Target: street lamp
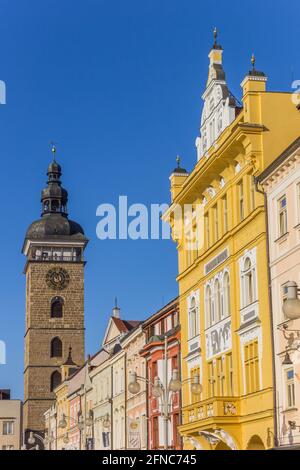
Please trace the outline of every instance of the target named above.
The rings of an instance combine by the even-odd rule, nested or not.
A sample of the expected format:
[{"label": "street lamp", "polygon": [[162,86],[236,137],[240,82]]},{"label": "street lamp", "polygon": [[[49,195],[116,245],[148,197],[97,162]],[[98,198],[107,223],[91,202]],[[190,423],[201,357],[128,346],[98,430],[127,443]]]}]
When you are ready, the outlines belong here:
[{"label": "street lamp", "polygon": [[[39,440],[42,443],[44,448],[50,443],[54,441],[54,439],[49,437],[47,432],[46,434],[45,432],[45,436],[44,438],[38,434],[35,433],[31,431],[29,435],[29,437],[27,441],[29,445],[33,445],[36,444],[35,449],[38,450],[39,450],[39,445],[35,443]],[[26,446],[24,444],[23,449],[24,450],[26,450]]]},{"label": "street lamp", "polygon": [[[284,314],[288,320],[295,320],[300,319],[300,300],[298,297],[298,293],[300,290],[297,285],[297,283],[293,281],[289,281],[286,285],[287,291],[287,298],[283,301],[282,309]],[[300,351],[300,345],[299,343],[295,345],[295,341],[300,339],[300,329],[289,329],[287,321],[284,324],[279,325],[278,329],[282,331],[284,337],[287,341],[286,351],[284,359],[282,363],[284,365],[292,365],[293,363],[290,357],[289,351]]]},{"label": "street lamp", "polygon": [[103,418],[102,422],[103,426],[103,427],[107,429],[111,427],[111,424],[109,414],[107,413]]},{"label": "street lamp", "polygon": [[168,449],[168,428],[171,417],[170,410],[171,412],[172,403],[171,398],[173,393],[180,391],[185,383],[192,382],[191,391],[193,395],[201,393],[202,389],[200,382],[200,378],[196,376],[191,379],[187,379],[183,381],[180,381],[179,376],[179,371],[176,369],[173,370],[171,379],[169,383],[167,382],[168,372],[167,341],[168,337],[165,334],[164,341],[164,365],[163,369],[164,371],[163,384],[158,376],[155,377],[153,381],[139,376],[134,372],[130,373],[129,378],[128,389],[130,393],[135,394],[139,393],[140,389],[140,381],[146,382],[146,383],[151,385],[151,390],[153,397],[160,399],[161,415],[164,421],[164,449]]},{"label": "street lamp", "polygon": [[[66,416],[63,412],[61,419],[59,420],[58,427],[64,430],[67,426],[67,418],[73,421],[78,428],[80,432],[80,442],[81,440],[81,432],[87,427],[93,426],[94,422],[93,415],[93,411],[89,409],[89,413],[85,420],[83,416],[81,413],[78,415],[78,419],[76,419],[70,416]],[[64,440],[64,443],[68,443],[70,441],[66,442]]]},{"label": "street lamp", "polygon": [[288,319],[292,320],[299,319],[300,317],[300,299],[298,298],[298,294],[299,290],[297,285],[295,281],[290,281],[286,284],[287,292],[287,297],[283,304],[282,308],[285,315]]}]

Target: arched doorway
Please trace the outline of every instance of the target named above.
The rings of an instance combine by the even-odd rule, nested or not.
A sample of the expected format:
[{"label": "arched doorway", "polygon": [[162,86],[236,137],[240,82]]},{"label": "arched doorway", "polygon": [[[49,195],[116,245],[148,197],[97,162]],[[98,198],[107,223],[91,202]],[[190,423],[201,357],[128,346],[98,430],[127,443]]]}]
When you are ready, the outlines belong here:
[{"label": "arched doorway", "polygon": [[258,435],[253,435],[255,436],[252,436],[248,443],[246,450],[265,450],[265,447],[262,440]]},{"label": "arched doorway", "polygon": [[220,451],[231,450],[232,450],[225,442],[221,441],[216,445],[216,446],[214,450]]}]

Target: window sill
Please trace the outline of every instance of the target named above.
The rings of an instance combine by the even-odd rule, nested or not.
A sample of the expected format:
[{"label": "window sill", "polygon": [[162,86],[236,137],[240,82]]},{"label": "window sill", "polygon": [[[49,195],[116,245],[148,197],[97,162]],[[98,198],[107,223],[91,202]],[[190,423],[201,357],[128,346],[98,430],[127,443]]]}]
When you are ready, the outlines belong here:
[{"label": "window sill", "polygon": [[296,407],[289,407],[291,408],[287,408],[281,411],[282,414],[294,412],[297,412],[298,410],[298,408]]},{"label": "window sill", "polygon": [[241,312],[246,309],[248,308],[252,308],[250,307],[253,306],[258,303],[258,299],[254,301],[253,302],[246,305],[241,308],[240,311]]},{"label": "window sill", "polygon": [[231,315],[226,315],[228,316],[225,316],[221,319],[214,323],[213,323],[205,328],[205,332],[206,331],[212,328],[212,327],[216,327],[217,326],[225,320],[231,318]]},{"label": "window sill", "polygon": [[279,243],[284,241],[288,238],[289,234],[289,232],[287,232],[285,233],[278,238],[274,240],[274,243]]}]

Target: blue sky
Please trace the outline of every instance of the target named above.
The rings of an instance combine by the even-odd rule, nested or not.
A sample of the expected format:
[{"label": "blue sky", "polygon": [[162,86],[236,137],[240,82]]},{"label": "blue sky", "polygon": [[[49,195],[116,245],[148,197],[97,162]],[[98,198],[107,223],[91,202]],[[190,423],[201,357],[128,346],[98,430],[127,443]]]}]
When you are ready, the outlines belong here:
[{"label": "blue sky", "polygon": [[116,202],[119,195],[127,195],[129,203],[139,202],[147,204],[169,202],[169,176],[178,153],[182,156],[183,165],[190,169],[196,161],[194,143],[198,130],[201,108],[201,97],[207,76],[208,59],[207,55],[212,44],[212,30],[216,25],[219,30],[219,40],[224,49],[224,66],[231,91],[240,99],[240,83],[249,68],[252,50],[257,56],[257,67],[269,75],[268,89],[291,90],[292,79],[300,79],[299,30],[298,1],[253,0],[248,4],[233,0],[203,2],[199,0],[41,0],[0,0],[0,78],[7,84],[7,104],[0,106],[0,140],[2,200],[0,242],[2,247],[0,337],[7,345],[7,366],[0,366],[0,387],[11,388],[14,397],[23,397],[23,347],[25,300],[24,260],[21,249],[26,227],[40,215],[40,192],[46,181],[45,172],[50,159],[49,141],[59,141],[57,158],[63,168],[63,182],[69,193],[69,214],[83,225],[90,240],[86,253],[86,352],[94,352],[98,349],[116,294],[124,317],[131,319],[144,319],[177,294],[176,278],[177,262],[175,245],[170,241],[101,241],[96,238],[96,207],[103,202]]}]

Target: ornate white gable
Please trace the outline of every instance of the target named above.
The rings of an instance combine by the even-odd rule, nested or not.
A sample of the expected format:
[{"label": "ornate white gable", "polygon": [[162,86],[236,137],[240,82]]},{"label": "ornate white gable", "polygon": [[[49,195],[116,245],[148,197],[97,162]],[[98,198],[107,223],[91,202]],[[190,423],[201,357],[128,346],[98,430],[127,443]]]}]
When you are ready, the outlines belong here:
[{"label": "ornate white gable", "polygon": [[215,32],[215,42],[212,49],[209,54],[210,63],[209,68],[208,78],[205,91],[202,96],[204,103],[201,119],[200,132],[200,136],[196,138],[197,160],[201,159],[215,142],[224,129],[234,120],[240,107],[237,101],[228,89],[222,64],[222,58],[223,48],[216,43],[216,30]]}]

